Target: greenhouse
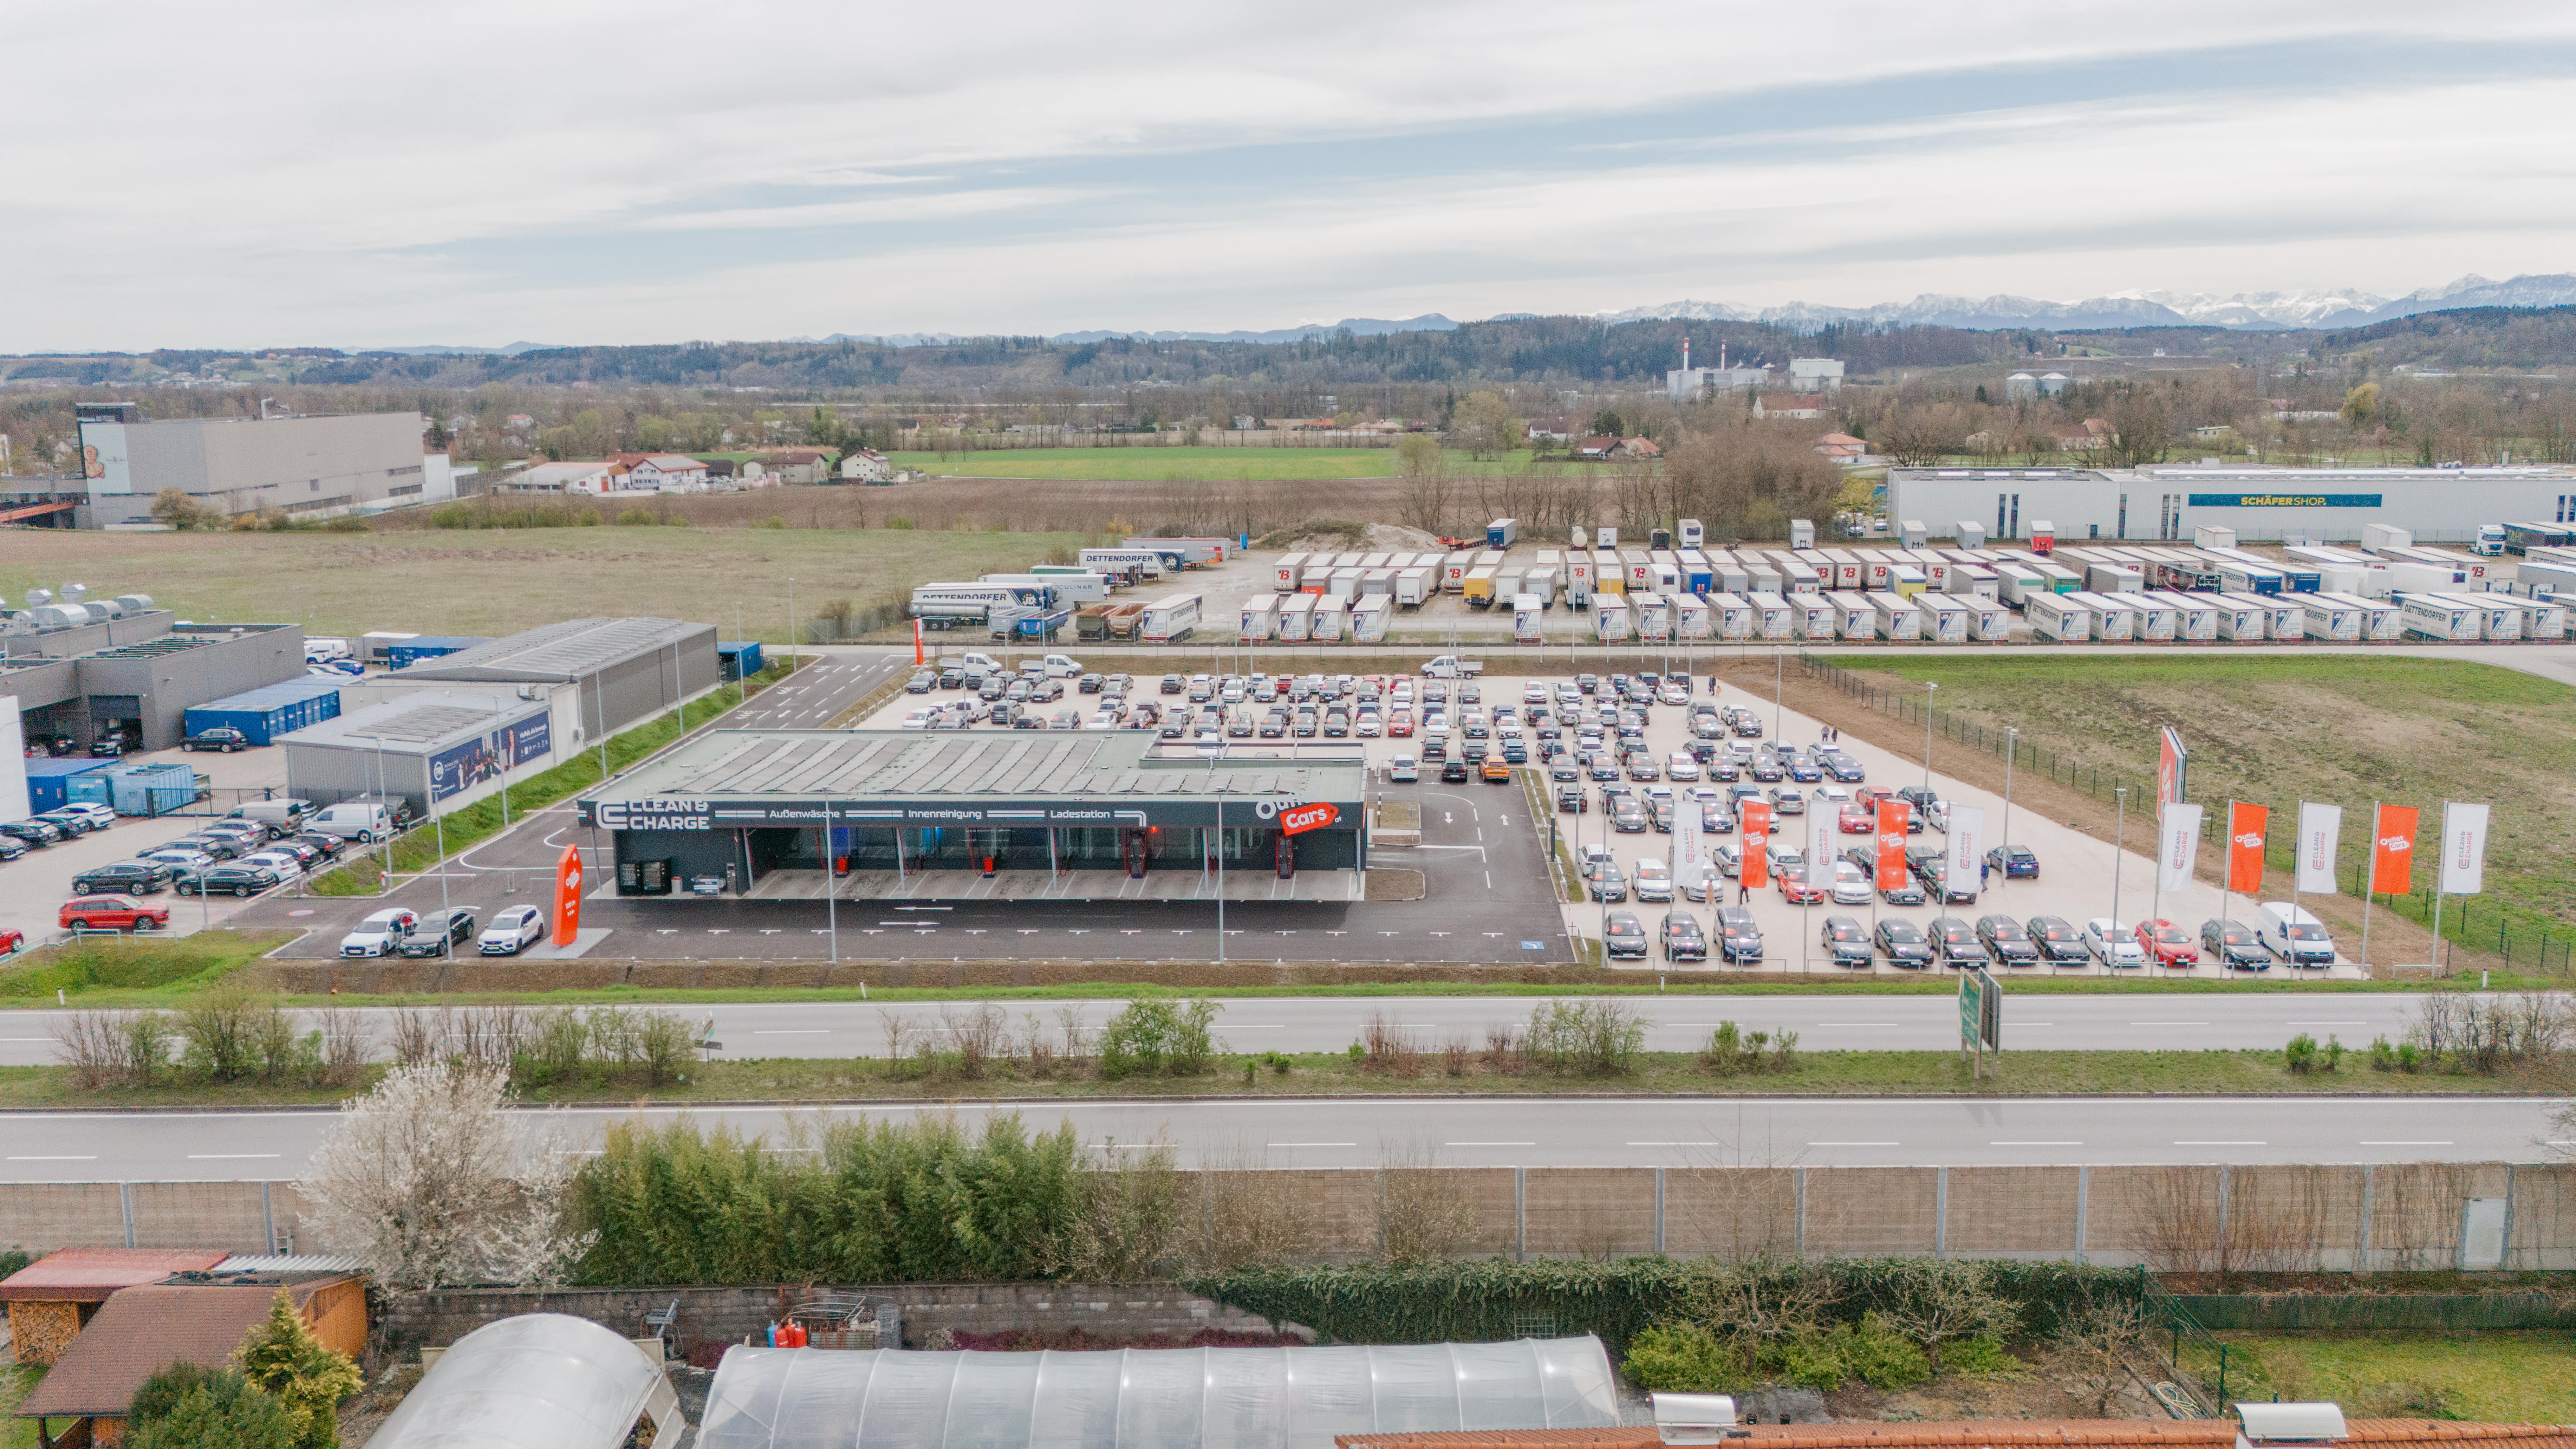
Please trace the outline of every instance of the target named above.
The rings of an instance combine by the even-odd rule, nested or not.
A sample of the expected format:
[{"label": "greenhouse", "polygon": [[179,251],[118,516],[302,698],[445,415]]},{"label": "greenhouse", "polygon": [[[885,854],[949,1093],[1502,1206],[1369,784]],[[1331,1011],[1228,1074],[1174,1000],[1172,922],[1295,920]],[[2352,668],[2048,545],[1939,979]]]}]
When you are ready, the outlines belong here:
[{"label": "greenhouse", "polygon": [[1335,1435],[1367,1432],[1608,1427],[1618,1422],[1613,1373],[1599,1339],[1588,1337],[1473,1344],[1045,1352],[947,1352],[732,1348],[721,1362],[699,1430],[700,1449],[1187,1449],[1330,1449]]},{"label": "greenhouse", "polygon": [[682,1424],[676,1396],[660,1367],[633,1343],[593,1321],[559,1314],[531,1314],[499,1320],[467,1334],[446,1350],[368,1443],[369,1449],[612,1449],[626,1444],[640,1417],[650,1414],[656,1429],[648,1444],[673,1443]]}]

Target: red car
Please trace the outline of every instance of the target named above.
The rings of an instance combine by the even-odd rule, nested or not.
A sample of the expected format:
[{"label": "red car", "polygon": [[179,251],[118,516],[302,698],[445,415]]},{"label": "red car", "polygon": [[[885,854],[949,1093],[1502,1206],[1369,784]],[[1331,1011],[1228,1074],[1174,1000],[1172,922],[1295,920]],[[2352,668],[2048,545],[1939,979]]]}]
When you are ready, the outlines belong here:
[{"label": "red car", "polygon": [[1386,732],[1391,737],[1410,737],[1414,732],[1414,721],[1411,711],[1407,709],[1396,709],[1391,713],[1386,726]]},{"label": "red car", "polygon": [[2171,968],[2194,968],[2201,960],[2198,946],[2189,933],[2171,921],[2159,918],[2140,923],[2135,930],[2136,939],[2151,962]]},{"label": "red car", "polygon": [[1842,808],[1838,815],[1839,831],[1848,834],[1872,834],[1875,828],[1875,813],[1873,807],[1864,803],[1855,802]]},{"label": "red car", "polygon": [[1778,888],[1785,901],[1791,904],[1806,904],[1825,903],[1828,897],[1826,890],[1820,886],[1811,884],[1803,870],[1782,869],[1775,872]]},{"label": "red car", "polygon": [[6,928],[0,928],[0,955],[14,954],[25,948],[25,940],[23,932]]},{"label": "red car", "polygon": [[108,894],[78,897],[64,903],[59,912],[59,925],[66,929],[150,930],[166,927],[169,920],[169,907],[144,904],[131,896]]}]

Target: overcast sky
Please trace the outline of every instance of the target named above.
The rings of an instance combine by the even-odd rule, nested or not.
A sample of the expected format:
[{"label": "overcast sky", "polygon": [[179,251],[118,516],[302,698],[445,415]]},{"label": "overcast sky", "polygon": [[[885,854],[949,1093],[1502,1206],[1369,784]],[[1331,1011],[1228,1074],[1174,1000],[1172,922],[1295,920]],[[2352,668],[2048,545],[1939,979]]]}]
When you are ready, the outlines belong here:
[{"label": "overcast sky", "polygon": [[259,5],[33,5],[10,18],[13,208],[0,238],[0,350],[682,341],[860,333],[1270,327],[1349,317],[1613,310],[1683,298],[1863,305],[1931,292],[2075,299],[2124,291],[2412,290],[2458,277],[2576,270],[2576,6],[2561,0],[2102,3],[1522,3],[884,4],[278,0]]}]

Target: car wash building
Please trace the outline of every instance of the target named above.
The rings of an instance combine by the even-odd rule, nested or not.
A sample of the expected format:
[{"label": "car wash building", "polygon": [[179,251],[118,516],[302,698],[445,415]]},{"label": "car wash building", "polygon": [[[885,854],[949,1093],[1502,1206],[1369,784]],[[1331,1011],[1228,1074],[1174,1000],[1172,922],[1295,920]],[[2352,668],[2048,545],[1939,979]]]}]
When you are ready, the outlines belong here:
[{"label": "car wash building", "polygon": [[1367,860],[1365,757],[1350,743],[1270,741],[1213,747],[1161,742],[1152,731],[757,731],[710,732],[578,801],[579,818],[611,846],[617,895],[821,899],[830,860],[834,894],[843,899],[1157,899],[1357,901]]}]

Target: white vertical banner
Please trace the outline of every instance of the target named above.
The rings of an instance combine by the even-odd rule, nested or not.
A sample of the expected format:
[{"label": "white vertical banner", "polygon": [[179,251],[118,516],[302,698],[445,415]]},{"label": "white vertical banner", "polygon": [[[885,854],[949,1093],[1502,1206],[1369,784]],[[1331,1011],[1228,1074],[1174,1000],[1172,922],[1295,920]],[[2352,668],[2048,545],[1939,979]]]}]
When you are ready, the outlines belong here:
[{"label": "white vertical banner", "polygon": [[1808,880],[1821,889],[1830,890],[1836,875],[1835,866],[1839,829],[1836,811],[1822,807],[1822,802],[1810,801],[1808,818]]},{"label": "white vertical banner", "polygon": [[27,818],[32,813],[25,769],[26,762],[22,719],[17,696],[0,697],[0,824]]},{"label": "white vertical banner", "polygon": [[1950,807],[1945,854],[1944,884],[1946,892],[1972,894],[1981,890],[1983,861],[1982,834],[1985,813],[1982,807],[1960,805],[1954,802]]},{"label": "white vertical banner", "polygon": [[2200,843],[2203,806],[2168,802],[2164,805],[2159,835],[2158,890],[2180,893],[2193,885]]},{"label": "white vertical banner", "polygon": [[2303,894],[2337,894],[2335,871],[2342,811],[2340,806],[2301,802],[2295,871],[2297,879],[2296,889]]},{"label": "white vertical banner", "polygon": [[1683,796],[1676,799],[1673,818],[1671,871],[1677,889],[1687,898],[1688,891],[1708,874],[1709,863],[1702,832],[1703,804],[1694,798]]},{"label": "white vertical banner", "polygon": [[2444,806],[2440,890],[2446,894],[2471,895],[2481,893],[2483,858],[2489,827],[2489,805],[2451,802]]}]

